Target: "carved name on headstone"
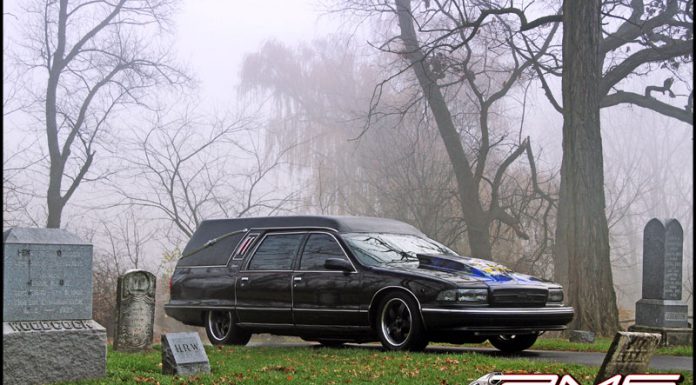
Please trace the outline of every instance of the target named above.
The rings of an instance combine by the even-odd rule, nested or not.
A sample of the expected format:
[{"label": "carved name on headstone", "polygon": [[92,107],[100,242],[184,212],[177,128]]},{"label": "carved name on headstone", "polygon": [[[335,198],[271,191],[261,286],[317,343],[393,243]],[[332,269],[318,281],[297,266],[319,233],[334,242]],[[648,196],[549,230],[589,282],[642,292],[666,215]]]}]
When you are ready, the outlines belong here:
[{"label": "carved name on headstone", "polygon": [[199,373],[210,373],[210,367],[208,358],[198,333],[193,332],[185,333],[169,333],[161,335],[162,359],[162,374],[179,375],[185,376]]},{"label": "carved name on headstone", "polygon": [[131,270],[119,277],[117,287],[117,310],[116,333],[114,341],[114,350],[121,351],[140,351],[148,349],[152,343],[155,305],[156,278],[152,273],[142,270]]},{"label": "carved name on headstone", "polygon": [[660,334],[631,332],[617,332],[595,379],[595,384],[603,381],[617,374],[621,374],[644,373],[647,369],[651,359],[659,343],[661,337]]}]

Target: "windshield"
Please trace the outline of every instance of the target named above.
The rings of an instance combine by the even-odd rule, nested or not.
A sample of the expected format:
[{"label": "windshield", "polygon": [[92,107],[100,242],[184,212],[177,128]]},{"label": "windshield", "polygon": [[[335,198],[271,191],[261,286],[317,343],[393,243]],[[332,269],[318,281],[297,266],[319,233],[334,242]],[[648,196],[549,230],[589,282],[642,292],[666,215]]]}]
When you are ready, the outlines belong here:
[{"label": "windshield", "polygon": [[430,254],[456,256],[457,254],[445,246],[437,242],[427,238],[411,235],[379,233],[346,233],[341,235],[360,262],[366,265],[373,265],[397,262],[402,262],[417,261],[417,254]]}]

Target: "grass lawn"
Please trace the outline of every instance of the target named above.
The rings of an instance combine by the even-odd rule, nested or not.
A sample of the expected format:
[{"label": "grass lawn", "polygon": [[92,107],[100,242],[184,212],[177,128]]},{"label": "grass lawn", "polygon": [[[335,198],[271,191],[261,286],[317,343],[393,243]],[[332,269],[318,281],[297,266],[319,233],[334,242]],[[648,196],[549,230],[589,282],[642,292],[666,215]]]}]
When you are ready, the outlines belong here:
[{"label": "grass lawn", "polygon": [[[293,384],[326,384],[330,385],[375,383],[382,384],[423,384],[444,385],[467,384],[488,372],[497,371],[508,373],[529,373],[540,372],[558,374],[572,374],[583,385],[590,385],[597,371],[596,367],[569,364],[496,357],[475,353],[447,354],[431,353],[398,353],[377,351],[373,349],[355,348],[332,349],[317,346],[305,347],[206,347],[212,370],[211,374],[184,378],[161,375],[161,353],[157,345],[151,353],[116,353],[109,346],[106,378],[99,380],[81,381],[76,384]],[[693,373],[683,372],[686,384],[693,384]]]}]

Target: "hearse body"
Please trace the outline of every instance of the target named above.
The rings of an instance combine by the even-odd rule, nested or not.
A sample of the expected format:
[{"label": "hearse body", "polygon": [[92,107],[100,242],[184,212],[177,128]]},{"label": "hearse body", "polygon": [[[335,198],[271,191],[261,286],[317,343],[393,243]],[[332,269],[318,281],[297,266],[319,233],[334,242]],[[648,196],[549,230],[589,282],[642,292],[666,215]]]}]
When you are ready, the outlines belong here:
[{"label": "hearse body", "polygon": [[166,314],[186,324],[205,327],[209,338],[213,344],[245,344],[253,332],[295,336],[329,345],[356,342],[380,341],[387,350],[422,350],[430,340],[457,343],[490,341],[501,350],[518,351],[531,347],[539,334],[547,330],[562,330],[573,318],[573,308],[563,305],[563,289],[555,283],[512,271],[490,261],[459,256],[448,248],[430,239],[417,229],[403,222],[383,218],[306,216],[203,220],[183,251],[171,279],[171,300],[165,306]]}]

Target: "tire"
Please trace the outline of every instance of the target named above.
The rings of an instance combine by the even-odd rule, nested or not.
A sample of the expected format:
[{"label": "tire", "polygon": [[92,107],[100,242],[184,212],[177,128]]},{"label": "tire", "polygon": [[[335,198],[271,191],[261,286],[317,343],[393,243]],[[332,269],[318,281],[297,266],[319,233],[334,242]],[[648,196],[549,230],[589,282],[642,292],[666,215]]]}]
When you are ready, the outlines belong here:
[{"label": "tire", "polygon": [[535,342],[538,336],[537,334],[513,334],[511,335],[502,335],[489,338],[490,343],[500,351],[511,353],[523,351],[531,347]]},{"label": "tire", "polygon": [[205,327],[207,336],[212,345],[246,345],[249,341],[251,337],[251,333],[243,330],[234,323],[234,318],[232,312],[228,311],[210,311],[206,313],[206,320]]},{"label": "tire", "polygon": [[394,292],[383,299],[380,304],[378,316],[376,322],[376,330],[384,350],[405,351],[422,351],[427,346],[428,341],[425,337],[423,323],[416,302],[407,294],[400,292]]}]

